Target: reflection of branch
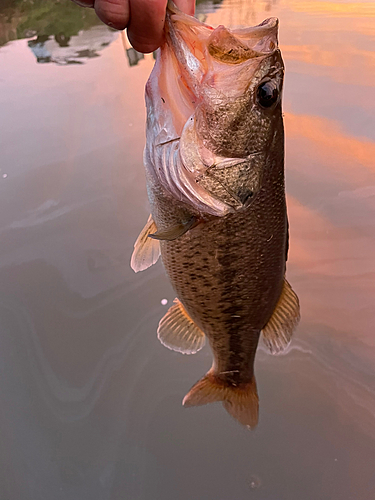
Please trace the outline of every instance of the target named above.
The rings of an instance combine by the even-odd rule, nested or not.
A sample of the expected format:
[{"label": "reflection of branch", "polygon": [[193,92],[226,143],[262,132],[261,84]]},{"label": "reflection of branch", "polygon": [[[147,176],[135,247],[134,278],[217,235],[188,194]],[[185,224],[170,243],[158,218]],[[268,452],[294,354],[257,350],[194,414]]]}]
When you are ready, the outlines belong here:
[{"label": "reflection of branch", "polygon": [[130,45],[125,34],[125,31],[121,31],[121,36],[122,42],[128,61],[129,66],[132,67],[137,65],[140,60],[144,59],[144,54],[137,51],[132,47]]},{"label": "reflection of branch", "polygon": [[140,60],[144,59],[144,54],[137,51],[133,48],[129,48],[126,52],[127,52],[128,62],[130,67],[135,66],[137,65]]},{"label": "reflection of branch", "polygon": [[127,42],[125,32],[125,30],[122,30],[121,33],[121,38],[124,50],[124,54],[126,54],[127,46]]}]

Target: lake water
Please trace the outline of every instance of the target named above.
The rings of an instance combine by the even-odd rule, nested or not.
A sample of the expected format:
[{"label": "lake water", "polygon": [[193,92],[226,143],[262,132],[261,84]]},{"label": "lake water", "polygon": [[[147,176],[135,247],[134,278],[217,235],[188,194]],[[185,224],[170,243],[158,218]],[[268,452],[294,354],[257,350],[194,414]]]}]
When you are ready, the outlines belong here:
[{"label": "lake water", "polygon": [[66,2],[38,1],[30,9],[28,2],[14,2],[0,9],[0,387],[0,500],[27,500],[372,500],[375,496],[375,10],[374,2],[289,0],[200,2],[196,13],[210,25],[255,24],[272,15],[280,18],[280,44],[286,66],[284,101],[286,136],[286,170],[290,233],[288,278],[301,300],[302,320],[287,354],[271,357],[261,346],[257,351],[256,370],[260,402],[260,422],[252,433],[230,418],[220,404],[190,409],[180,406],[184,394],[210,368],[212,355],[208,346],[190,358],[168,350],[157,341],[156,326],[175,297],[160,262],[143,273],[134,274],[129,265],[133,244],[149,214],[142,160],[145,122],[144,85],[154,62],[152,55],[142,56],[129,47],[124,36],[98,23],[92,13]]}]

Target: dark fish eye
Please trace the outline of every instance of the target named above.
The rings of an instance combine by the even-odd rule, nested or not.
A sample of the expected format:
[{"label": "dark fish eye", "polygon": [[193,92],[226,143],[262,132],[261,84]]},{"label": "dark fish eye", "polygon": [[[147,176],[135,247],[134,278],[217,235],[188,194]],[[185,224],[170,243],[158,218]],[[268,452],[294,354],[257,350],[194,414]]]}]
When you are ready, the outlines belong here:
[{"label": "dark fish eye", "polygon": [[257,92],[257,99],[260,105],[265,108],[269,108],[277,101],[279,93],[275,83],[271,81],[266,81],[259,86]]}]

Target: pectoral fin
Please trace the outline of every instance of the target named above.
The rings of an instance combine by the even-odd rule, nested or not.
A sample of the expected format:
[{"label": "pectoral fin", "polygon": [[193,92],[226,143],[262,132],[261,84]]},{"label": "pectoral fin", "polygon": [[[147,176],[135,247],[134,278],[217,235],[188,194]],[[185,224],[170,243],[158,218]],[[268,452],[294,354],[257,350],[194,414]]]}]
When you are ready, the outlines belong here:
[{"label": "pectoral fin", "polygon": [[160,255],[160,245],[159,241],[149,238],[150,233],[155,232],[157,229],[154,221],[151,215],[150,215],[146,224],[137,239],[134,245],[134,250],[131,259],[131,268],[136,272],[142,271],[156,263]]},{"label": "pectoral fin", "polygon": [[291,340],[292,335],[300,319],[300,309],[298,297],[292,289],[289,283],[284,279],[283,288],[279,300],[273,313],[270,319],[262,331],[263,336],[263,340],[266,346],[272,354],[278,354],[285,350]]},{"label": "pectoral fin", "polygon": [[172,241],[180,237],[196,225],[197,225],[198,221],[194,215],[190,220],[186,222],[182,222],[163,231],[156,231],[155,233],[147,235],[151,238],[157,240],[163,240]]},{"label": "pectoral fin", "polygon": [[166,314],[161,320],[157,331],[158,337],[161,343],[169,349],[185,354],[193,354],[199,351],[205,344],[205,335],[193,321],[189,316],[180,301],[176,298],[173,305],[170,308]]}]

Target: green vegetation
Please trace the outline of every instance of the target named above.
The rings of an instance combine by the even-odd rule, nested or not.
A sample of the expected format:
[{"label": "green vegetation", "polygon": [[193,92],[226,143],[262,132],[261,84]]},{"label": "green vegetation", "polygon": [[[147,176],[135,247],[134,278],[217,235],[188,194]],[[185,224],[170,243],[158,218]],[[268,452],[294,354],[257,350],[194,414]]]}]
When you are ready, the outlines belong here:
[{"label": "green vegetation", "polygon": [[62,34],[67,38],[77,34],[81,30],[85,30],[95,25],[100,23],[92,9],[85,9],[76,5],[70,0],[1,0],[0,9],[0,30],[5,32],[6,25],[11,25],[16,29],[16,38],[23,38],[30,35],[31,33],[40,36],[48,36]]},{"label": "green vegetation", "polygon": [[[40,36],[63,36],[66,40],[80,31],[89,29],[89,28],[100,23],[93,9],[79,7],[70,0],[0,0],[0,46],[15,38],[23,38],[35,35]],[[197,4],[204,4],[206,0],[197,0]],[[213,4],[220,4],[223,0],[214,0]]]}]

